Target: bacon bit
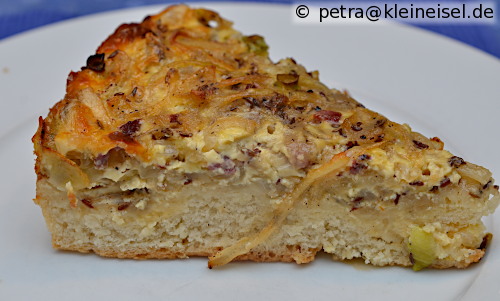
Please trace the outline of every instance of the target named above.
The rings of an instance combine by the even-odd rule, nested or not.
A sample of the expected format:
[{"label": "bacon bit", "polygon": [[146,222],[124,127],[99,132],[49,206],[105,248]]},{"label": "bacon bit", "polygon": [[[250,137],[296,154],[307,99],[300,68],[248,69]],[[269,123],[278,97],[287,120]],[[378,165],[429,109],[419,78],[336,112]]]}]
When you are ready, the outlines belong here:
[{"label": "bacon bit", "polygon": [[415,264],[415,261],[412,253],[410,253],[409,256],[410,263],[413,265]]},{"label": "bacon bit", "polygon": [[430,190],[430,192],[437,192],[439,188],[438,186],[433,186]]},{"label": "bacon bit", "polygon": [[345,137],[343,138],[347,138],[347,136],[344,132],[343,129],[340,129],[338,132],[340,136]]},{"label": "bacon bit", "polygon": [[412,181],[414,182],[410,182],[409,185],[414,186],[422,186],[425,184],[421,181]]},{"label": "bacon bit", "polygon": [[380,119],[376,121],[375,126],[376,127],[383,127],[384,125],[387,121],[387,119]]},{"label": "bacon bit", "polygon": [[179,134],[180,136],[185,138],[187,137],[191,137],[194,135],[191,133],[187,133],[179,132]]},{"label": "bacon bit", "polygon": [[438,187],[442,188],[448,186],[450,183],[451,185],[451,182],[449,178],[448,177],[444,178],[440,183],[440,186]]},{"label": "bacon bit", "polygon": [[436,142],[441,143],[443,142],[439,139],[441,138],[436,137],[432,137],[430,140]]},{"label": "bacon bit", "polygon": [[119,52],[119,50],[116,50],[112,52],[108,57],[110,59],[115,57]]},{"label": "bacon bit", "polygon": [[96,72],[103,72],[105,69],[105,63],[104,58],[105,60],[105,54],[103,53],[97,53],[99,54],[92,55],[88,57],[86,64],[86,68],[90,69]]},{"label": "bacon bit", "polygon": [[370,160],[371,158],[371,156],[367,154],[363,154],[359,156],[358,159],[358,160],[362,161],[366,160]]},{"label": "bacon bit", "polygon": [[189,178],[185,180],[183,184],[186,185],[190,184],[194,181],[190,178]]},{"label": "bacon bit", "polygon": [[222,163],[218,163],[210,164],[208,167],[209,170],[214,171],[219,169],[222,170],[225,175],[231,175],[235,174],[236,170],[236,165],[233,160],[226,156],[223,157],[224,161]]},{"label": "bacon bit", "polygon": [[253,150],[249,149],[246,149],[246,148],[242,150],[243,153],[248,156],[253,158],[254,157],[255,157],[262,152],[261,151],[259,148],[254,148]]},{"label": "bacon bit", "polygon": [[115,147],[107,152],[106,154],[99,154],[94,160],[94,164],[97,170],[98,169],[103,169],[107,167],[108,167],[108,163],[111,156],[113,155],[116,161],[117,155],[121,157],[121,154],[123,154],[123,149],[119,147]]},{"label": "bacon bit", "polygon": [[358,204],[365,198],[363,197],[359,197],[355,198],[352,202]]},{"label": "bacon bit", "polygon": [[492,181],[493,180],[489,180],[485,185],[483,185],[482,189],[485,190],[486,189],[491,185]]},{"label": "bacon bit", "polygon": [[117,210],[121,211],[127,209],[130,205],[132,203],[128,202],[123,202],[125,203],[120,203],[122,204],[118,205]]},{"label": "bacon bit", "polygon": [[142,122],[141,119],[136,119],[136,120],[128,122],[119,127],[120,131],[113,132],[108,135],[108,136],[111,140],[120,141],[130,144],[130,143],[134,143],[135,141],[133,137],[135,133],[139,130]]},{"label": "bacon bit", "polygon": [[362,123],[363,122],[357,122],[356,124],[351,126],[351,129],[355,131],[360,131],[364,128],[361,127]]},{"label": "bacon bit", "polygon": [[205,84],[195,89],[190,92],[202,99],[206,99],[208,95],[209,96],[215,94],[215,93],[218,89],[218,88],[213,86],[213,84],[207,85],[209,84]]},{"label": "bacon bit", "polygon": [[152,139],[155,140],[166,140],[170,138],[173,134],[172,130],[168,128],[166,128],[159,131],[155,131],[152,135]]},{"label": "bacon bit", "polygon": [[383,140],[385,136],[385,134],[380,134],[382,135],[378,135],[376,140],[373,142],[379,142],[383,141]]},{"label": "bacon bit", "polygon": [[463,165],[467,163],[461,158],[457,156],[452,156],[448,161],[450,165],[451,166],[457,168]]},{"label": "bacon bit", "polygon": [[350,168],[350,173],[353,174],[357,174],[364,170],[368,168],[368,166],[366,164],[360,163],[356,161],[355,160]]},{"label": "bacon bit", "polygon": [[167,72],[165,78],[165,83],[170,83],[170,81],[175,74],[176,76],[177,70],[173,68],[170,68]]},{"label": "bacon bit", "polygon": [[360,146],[359,145],[357,141],[349,141],[348,143],[347,141],[346,147],[347,145],[347,149],[349,149],[356,146]]},{"label": "bacon bit", "polygon": [[400,194],[396,194],[396,196],[394,200],[393,201],[395,205],[398,205],[399,201],[399,200],[401,196]]},{"label": "bacon bit", "polygon": [[96,123],[101,130],[104,129],[103,125],[102,124],[99,120],[96,120]]},{"label": "bacon bit", "polygon": [[487,247],[492,238],[492,234],[491,233],[487,233],[483,238],[481,243],[479,247],[479,249],[485,250]]},{"label": "bacon bit", "polygon": [[86,199],[82,199],[81,202],[88,207],[92,209],[94,209],[94,207],[91,202],[92,201],[90,201]]},{"label": "bacon bit", "polygon": [[94,160],[94,164],[97,169],[103,169],[108,166],[107,165],[109,157],[109,152],[106,154],[99,154]]},{"label": "bacon bit", "polygon": [[480,198],[480,196],[473,193],[469,192],[469,195],[474,198]]},{"label": "bacon bit", "polygon": [[422,149],[426,149],[430,147],[426,144],[416,140],[413,140],[413,142],[417,148]]},{"label": "bacon bit", "polygon": [[288,101],[288,97],[285,96],[281,94],[277,94],[272,96],[270,100],[268,101],[264,98],[262,101],[263,106],[269,109],[275,114],[284,110]]},{"label": "bacon bit", "polygon": [[171,123],[176,123],[180,125],[181,125],[183,124],[179,121],[178,117],[179,119],[179,114],[171,114],[169,117],[170,124]]},{"label": "bacon bit", "polygon": [[287,145],[287,149],[289,153],[289,160],[292,165],[296,168],[301,169],[308,167],[311,163],[310,159],[310,155],[313,151],[313,147],[307,143],[301,142],[292,142]]},{"label": "bacon bit", "polygon": [[342,115],[340,112],[338,112],[327,110],[318,110],[313,116],[313,123],[317,124],[323,122],[321,121],[326,121],[331,124],[338,125]]},{"label": "bacon bit", "polygon": [[359,209],[359,206],[361,202],[364,198],[365,197],[358,197],[351,201],[355,204],[354,205],[351,209],[350,212],[354,211],[355,210]]},{"label": "bacon bit", "polygon": [[498,191],[500,187],[497,185],[495,185],[492,187]]},{"label": "bacon bit", "polygon": [[113,132],[108,135],[108,137],[112,140],[117,141],[121,141],[126,143],[129,144],[135,143],[135,141],[133,138],[122,133],[117,131],[118,132]]},{"label": "bacon bit", "polygon": [[137,120],[130,121],[126,123],[119,127],[120,130],[124,135],[129,136],[133,136],[140,128],[142,123],[141,119],[135,119]]}]

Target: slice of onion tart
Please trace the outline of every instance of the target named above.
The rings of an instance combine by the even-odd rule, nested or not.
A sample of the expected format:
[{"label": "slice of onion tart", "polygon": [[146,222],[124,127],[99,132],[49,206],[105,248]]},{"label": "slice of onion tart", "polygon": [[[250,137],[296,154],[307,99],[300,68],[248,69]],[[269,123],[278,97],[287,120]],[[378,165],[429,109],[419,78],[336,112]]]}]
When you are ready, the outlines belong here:
[{"label": "slice of onion tart", "polygon": [[359,258],[370,264],[411,266],[417,270],[423,268],[466,267],[482,258],[491,235],[486,233],[481,218],[493,212],[499,203],[499,192],[488,170],[463,160],[446,151],[438,138],[429,139],[366,108],[347,94],[327,87],[318,80],[318,72],[310,72],[290,58],[275,63],[269,60],[265,40],[257,35],[245,36],[232,28],[232,24],[212,11],[176,5],[137,24],[122,24],[88,59],[81,71],[69,73],[65,98],[53,107],[45,119],[40,118],[38,130],[33,139],[36,157],[37,189],[36,202],[41,208],[52,236],[53,246],[58,249],[97,253],[103,256],[125,258],[182,258],[193,256],[209,256],[209,267],[219,266],[234,260],[310,262],[320,250],[339,260]]}]

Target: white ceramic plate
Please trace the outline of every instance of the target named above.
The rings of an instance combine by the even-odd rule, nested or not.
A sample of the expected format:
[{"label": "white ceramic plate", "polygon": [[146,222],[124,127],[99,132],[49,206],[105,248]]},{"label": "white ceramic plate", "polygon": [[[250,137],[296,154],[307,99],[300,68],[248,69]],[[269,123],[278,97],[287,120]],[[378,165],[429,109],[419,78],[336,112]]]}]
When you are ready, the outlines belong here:
[{"label": "white ceramic plate", "polygon": [[[486,219],[487,226],[497,236],[483,261],[466,270],[424,271],[418,273],[402,268],[374,268],[331,261],[327,256],[321,256],[309,265],[281,264],[232,263],[218,270],[207,270],[206,259],[143,261],[105,259],[97,256],[55,251],[50,247],[50,237],[38,207],[31,202],[35,194],[31,135],[35,132],[37,116],[46,114],[49,107],[63,97],[66,77],[70,70],[78,70],[101,41],[121,23],[141,20],[146,15],[158,12],[162,7],[147,7],[85,17],[41,28],[0,42],[0,181],[0,300],[163,300],[167,299],[242,300],[304,299],[311,300],[456,300],[500,300],[500,288],[497,284],[500,273],[500,222],[493,222],[493,218]],[[237,28],[248,34],[257,33],[264,35],[271,46],[271,54],[274,59],[290,55],[309,68],[321,70],[322,80],[331,86],[347,88],[368,107],[379,111],[396,121],[409,123],[428,136],[439,136],[446,142],[449,149],[469,160],[489,167],[498,177],[500,170],[498,130],[499,126],[500,64],[498,60],[459,43],[410,27],[394,24],[375,26],[360,26],[297,25],[292,22],[292,7],[260,4],[210,4],[204,5],[215,9],[236,23]]]}]

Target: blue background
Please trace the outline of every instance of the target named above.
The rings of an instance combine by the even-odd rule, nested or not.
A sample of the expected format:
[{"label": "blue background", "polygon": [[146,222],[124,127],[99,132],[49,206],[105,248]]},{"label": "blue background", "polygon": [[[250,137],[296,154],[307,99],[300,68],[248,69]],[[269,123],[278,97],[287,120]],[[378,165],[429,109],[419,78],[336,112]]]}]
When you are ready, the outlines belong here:
[{"label": "blue background", "polygon": [[[80,16],[98,12],[130,7],[155,4],[168,4],[176,1],[154,0],[0,0],[0,39],[34,28],[47,24]],[[495,12],[496,24],[486,25],[469,24],[459,25],[442,24],[422,25],[414,25],[449,37],[463,42],[477,48],[500,59],[500,0],[489,1],[496,4]],[[248,1],[242,0],[246,2],[297,3],[305,3],[308,1],[275,0],[263,1]],[[437,3],[442,3],[448,0],[406,0],[406,2],[416,3],[425,1],[429,1]],[[375,4],[378,0],[366,0],[363,2],[372,2]],[[349,2],[353,0],[345,0],[345,2]],[[473,2],[471,1],[459,1],[462,2]]]}]

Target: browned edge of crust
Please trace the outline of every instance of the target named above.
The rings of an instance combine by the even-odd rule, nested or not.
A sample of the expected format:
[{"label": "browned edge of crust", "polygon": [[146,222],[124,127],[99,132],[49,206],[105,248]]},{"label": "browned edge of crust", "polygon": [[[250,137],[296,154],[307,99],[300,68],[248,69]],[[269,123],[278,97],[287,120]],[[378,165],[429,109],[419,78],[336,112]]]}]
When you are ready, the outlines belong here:
[{"label": "browned edge of crust", "polygon": [[[53,240],[53,248],[66,251],[75,251],[83,253],[94,253],[102,257],[139,260],[152,259],[185,259],[191,257],[209,257],[215,255],[218,251],[222,250],[222,247],[201,249],[194,251],[187,251],[175,250],[168,248],[148,248],[132,249],[125,251],[120,250],[116,248],[97,248],[93,245],[79,246],[71,246],[63,247]],[[232,261],[276,262],[284,262],[289,263],[294,262],[298,264],[308,263],[314,261],[317,253],[324,251],[321,249],[312,249],[302,250],[300,246],[288,246],[283,253],[268,251],[251,251],[237,257]],[[444,259],[436,260],[429,268],[441,269],[454,268],[463,269],[469,267],[471,264],[479,262],[485,254],[485,249],[477,249],[476,252],[472,253],[467,260],[459,262]],[[342,260],[331,254],[324,253],[331,256],[333,260],[347,263],[351,260]],[[394,264],[390,264],[387,266],[394,266],[409,267],[412,265]]]}]

